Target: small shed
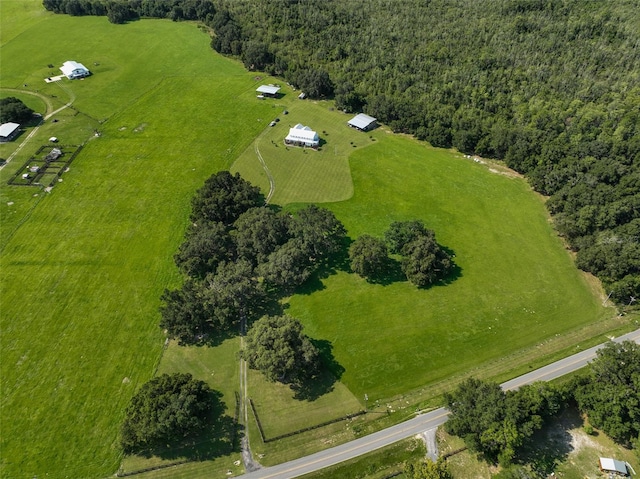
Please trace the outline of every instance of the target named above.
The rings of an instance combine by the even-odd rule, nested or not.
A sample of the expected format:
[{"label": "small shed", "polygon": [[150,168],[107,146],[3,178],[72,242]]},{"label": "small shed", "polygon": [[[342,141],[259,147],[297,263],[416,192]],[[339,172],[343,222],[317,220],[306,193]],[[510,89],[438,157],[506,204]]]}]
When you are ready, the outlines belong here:
[{"label": "small shed", "polygon": [[271,85],[261,85],[261,86],[257,88],[256,92],[266,97],[276,98],[280,89],[280,87],[279,86]]},{"label": "small shed", "polygon": [[375,128],[377,125],[377,119],[368,115],[362,113],[355,116],[355,117],[348,121],[348,125],[359,130],[364,131],[368,131]]},{"label": "small shed", "polygon": [[69,79],[74,79],[83,78],[92,74],[83,64],[72,60],[70,61],[66,61],[60,69],[65,76]]},{"label": "small shed", "polygon": [[624,462],[610,458],[605,458],[599,457],[599,466],[601,471],[607,473],[614,474],[625,478],[628,474],[628,470],[625,462]]},{"label": "small shed", "polygon": [[285,140],[286,144],[297,146],[306,146],[316,148],[319,146],[319,135],[309,127],[301,124],[296,124],[292,129],[291,127],[289,133]]},{"label": "small shed", "polygon": [[8,122],[0,125],[0,142],[7,142],[13,140],[19,132],[20,125],[18,123]]}]

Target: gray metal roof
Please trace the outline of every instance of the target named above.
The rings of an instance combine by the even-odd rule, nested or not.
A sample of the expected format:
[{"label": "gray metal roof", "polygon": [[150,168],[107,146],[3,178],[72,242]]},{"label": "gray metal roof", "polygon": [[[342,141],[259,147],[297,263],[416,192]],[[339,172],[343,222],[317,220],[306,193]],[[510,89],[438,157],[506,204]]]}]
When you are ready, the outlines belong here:
[{"label": "gray metal roof", "polygon": [[277,94],[280,89],[280,87],[278,87],[270,85],[260,85],[262,86],[258,87],[256,91],[260,93],[264,93],[273,95]]},{"label": "gray metal roof", "polygon": [[20,125],[17,123],[10,122],[0,125],[0,137],[9,137],[14,131],[18,129]]},{"label": "gray metal roof", "polygon": [[354,127],[361,129],[365,129],[371,125],[371,124],[377,120],[377,119],[362,113],[357,115],[348,122],[348,124]]}]

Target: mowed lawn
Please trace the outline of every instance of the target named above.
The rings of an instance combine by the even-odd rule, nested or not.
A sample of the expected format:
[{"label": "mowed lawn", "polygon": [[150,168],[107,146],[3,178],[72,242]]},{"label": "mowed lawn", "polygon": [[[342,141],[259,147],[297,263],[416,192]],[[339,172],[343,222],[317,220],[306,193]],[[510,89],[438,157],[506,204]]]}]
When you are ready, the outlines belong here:
[{"label": "mowed lawn", "polygon": [[[209,37],[192,24],[145,20],[125,25],[110,25],[105,18],[52,15],[34,25],[24,21],[25,29],[2,46],[1,86],[32,88],[61,99],[75,98],[78,118],[99,119],[102,136],[89,141],[60,182],[48,196],[36,188],[29,190],[41,198],[26,215],[23,209],[15,210],[25,221],[13,221],[14,230],[2,251],[1,388],[2,451],[0,477],[103,477],[115,473],[120,463],[118,431],[123,412],[135,390],[152,376],[160,358],[164,337],[158,325],[160,297],[163,288],[177,285],[180,280],[172,259],[186,226],[191,197],[209,175],[228,166],[264,128],[266,104],[255,101],[255,80],[238,64],[217,56],[209,47]],[[70,58],[96,66],[93,77],[61,86],[44,84],[48,62],[60,63]],[[33,153],[52,133],[43,129],[25,149]],[[11,198],[13,189],[2,182],[3,198]],[[18,166],[12,162],[5,170]]]},{"label": "mowed lawn", "polygon": [[346,369],[341,379],[358,398],[367,394],[370,400],[390,398],[455,374],[459,374],[586,324],[601,320],[608,314],[592,291],[551,227],[542,201],[523,180],[494,173],[487,167],[448,151],[435,149],[413,140],[392,135],[378,136],[379,141],[352,154],[350,160],[355,193],[350,200],[328,205],[346,226],[352,239],[365,233],[381,237],[392,221],[419,219],[435,231],[439,242],[453,251],[461,273],[450,284],[419,290],[407,282],[372,285],[355,275],[343,271],[322,280],[322,287],[312,294],[291,297],[289,313],[303,320],[308,336],[331,342],[335,359]]}]

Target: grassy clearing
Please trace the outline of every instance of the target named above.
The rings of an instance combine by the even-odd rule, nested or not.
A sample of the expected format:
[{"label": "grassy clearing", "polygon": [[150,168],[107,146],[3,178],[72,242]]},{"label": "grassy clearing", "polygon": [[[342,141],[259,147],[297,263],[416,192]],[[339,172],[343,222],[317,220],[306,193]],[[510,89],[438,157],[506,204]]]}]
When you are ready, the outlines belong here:
[{"label": "grassy clearing", "polygon": [[[258,138],[233,164],[231,170],[238,171],[251,182],[259,186],[265,191],[269,191],[269,182],[256,152],[257,147],[275,182],[275,193],[270,202],[281,205],[301,202],[322,203],[346,200],[353,195],[353,187],[348,159],[353,150],[372,141],[368,135],[346,127],[346,123],[351,116],[335,111],[328,102],[297,101],[295,92],[283,87],[284,97],[277,100],[264,100],[272,105],[273,115],[268,119],[280,118],[275,126],[265,130]],[[289,132],[289,128],[298,123],[308,126],[317,131],[321,139],[321,148],[317,150],[286,146],[283,141]],[[286,115],[281,114],[285,109],[290,113]]]},{"label": "grassy clearing", "polygon": [[[265,105],[255,101],[253,78],[237,64],[212,54],[206,36],[193,25],[147,20],[121,26],[110,25],[105,18],[50,16],[16,36],[1,49],[3,87],[37,83],[39,91],[54,101],[76,97],[74,110],[60,112],[61,121],[40,130],[29,147],[34,152],[60,126],[61,137],[74,134],[87,140],[99,118],[102,137],[90,141],[51,194],[2,186],[3,213],[2,298],[2,460],[0,476],[7,477],[93,477],[113,474],[121,460],[116,438],[122,413],[135,389],[153,374],[162,348],[163,337],[157,325],[159,300],[162,289],[179,281],[172,257],[185,229],[191,195],[211,173],[227,167],[265,125],[255,120],[264,116]],[[61,86],[44,84],[47,63],[75,59],[91,66],[94,58],[102,60],[93,77]],[[4,235],[4,218],[13,216],[10,234]],[[17,159],[10,166],[19,166],[24,160]],[[73,30],[74,36],[60,34]]]},{"label": "grassy clearing", "polygon": [[412,438],[394,444],[358,458],[314,473],[302,476],[306,479],[356,479],[360,478],[379,479],[384,479],[392,476],[401,478],[405,476],[394,476],[403,470],[405,462],[416,462],[424,459],[426,452],[424,442],[418,439]]},{"label": "grassy clearing", "polygon": [[454,252],[462,274],[449,285],[420,290],[405,282],[374,286],[352,274],[340,272],[322,281],[322,286],[311,295],[298,295],[290,299],[291,314],[302,319],[310,336],[332,342],[335,359],[346,369],[341,379],[358,398],[367,393],[372,400],[389,398],[536,345],[544,340],[602,319],[610,314],[593,294],[550,226],[542,203],[522,180],[491,173],[487,168],[447,151],[433,149],[409,139],[389,135],[350,156],[355,188],[354,198],[329,206],[345,224],[352,238],[364,233],[380,236],[392,221],[419,218],[435,230],[439,241]]}]

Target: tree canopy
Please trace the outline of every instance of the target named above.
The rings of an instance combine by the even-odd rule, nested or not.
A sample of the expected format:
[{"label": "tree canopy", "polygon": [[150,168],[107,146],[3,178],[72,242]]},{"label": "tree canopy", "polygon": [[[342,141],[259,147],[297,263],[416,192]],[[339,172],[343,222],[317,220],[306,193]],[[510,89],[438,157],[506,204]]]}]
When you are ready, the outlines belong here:
[{"label": "tree canopy", "polygon": [[303,327],[298,320],[287,315],[281,316],[266,316],[253,323],[247,334],[243,354],[250,367],[261,371],[270,381],[297,382],[313,377],[320,369],[320,360],[319,351],[302,331]]},{"label": "tree canopy", "polygon": [[561,396],[550,386],[544,383],[537,383],[523,387],[516,391],[503,391],[498,384],[470,378],[462,382],[454,392],[445,394],[445,401],[452,414],[445,425],[447,431],[463,438],[470,450],[479,452],[488,460],[506,465],[510,463],[528,438],[532,436],[534,432],[542,427],[544,419],[558,412],[562,404]]},{"label": "tree canopy", "polygon": [[384,275],[388,268],[389,260],[387,247],[383,240],[369,235],[365,234],[358,237],[352,244],[349,249],[349,258],[352,271],[361,276],[368,279],[375,279]]},{"label": "tree canopy", "polygon": [[575,388],[574,395],[581,410],[587,413],[590,423],[596,427],[601,428],[606,434],[622,444],[629,445],[636,438],[640,437],[640,345],[631,341],[627,341],[620,343],[610,342],[597,352],[597,358],[589,365],[589,372],[587,376],[578,380]]},{"label": "tree canopy", "polygon": [[418,463],[406,463],[404,469],[404,474],[407,479],[453,479],[453,476],[449,470],[445,461],[441,457],[436,463],[429,460]]},{"label": "tree canopy", "polygon": [[23,123],[31,119],[34,111],[28,107],[20,100],[14,97],[8,97],[0,99],[0,123],[14,122],[15,123]]},{"label": "tree canopy", "polygon": [[230,225],[238,219],[240,215],[253,207],[259,206],[264,202],[259,188],[252,185],[238,174],[232,175],[227,171],[221,171],[206,180],[203,187],[199,189],[192,201],[192,207],[191,222],[198,224],[205,222],[220,222],[226,225]]},{"label": "tree canopy", "polygon": [[198,433],[213,422],[212,412],[225,410],[220,400],[221,395],[216,393],[203,381],[193,379],[191,375],[177,373],[172,375],[164,374],[156,377],[145,383],[133,397],[125,412],[125,416],[121,429],[121,445],[126,452],[151,449],[171,443],[176,443]]}]

